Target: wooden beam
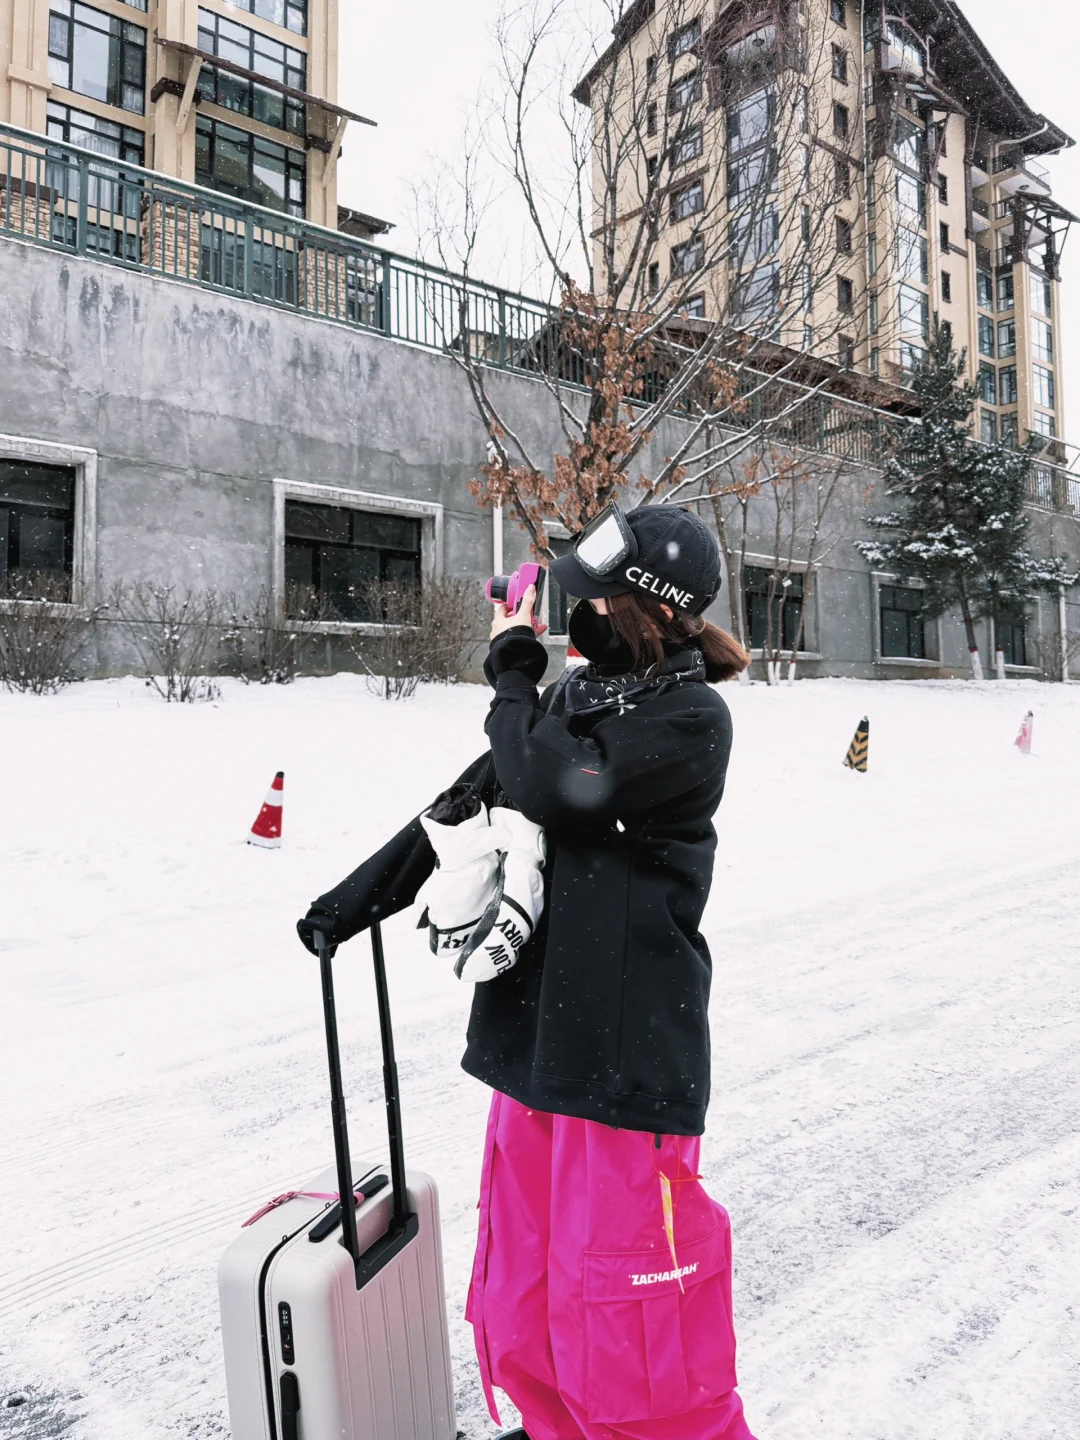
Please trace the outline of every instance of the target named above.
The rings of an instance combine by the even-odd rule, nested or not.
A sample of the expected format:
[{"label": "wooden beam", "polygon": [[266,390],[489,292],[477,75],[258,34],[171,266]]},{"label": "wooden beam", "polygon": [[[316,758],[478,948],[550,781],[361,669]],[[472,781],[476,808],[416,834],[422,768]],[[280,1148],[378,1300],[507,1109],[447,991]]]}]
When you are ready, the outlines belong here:
[{"label": "wooden beam", "polygon": [[182,136],[187,128],[192,108],[197,84],[201,71],[203,63],[201,58],[195,57],[191,62],[178,111],[176,123],[176,130],[178,135]]},{"label": "wooden beam", "polygon": [[340,116],[333,136],[330,149],[324,156],[322,174],[322,182],[324,186],[328,185],[341,151],[343,138],[349,119],[345,116]]}]

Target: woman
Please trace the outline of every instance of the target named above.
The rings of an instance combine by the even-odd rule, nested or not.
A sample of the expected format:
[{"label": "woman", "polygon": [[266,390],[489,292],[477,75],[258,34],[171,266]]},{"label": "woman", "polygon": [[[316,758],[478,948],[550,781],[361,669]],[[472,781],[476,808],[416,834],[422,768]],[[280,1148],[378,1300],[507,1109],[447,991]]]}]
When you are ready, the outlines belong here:
[{"label": "woman", "polygon": [[[535,934],[508,972],[476,987],[463,1067],[494,1089],[482,1176],[479,1237],[468,1305],[487,1402],[497,1424],[492,1386],[502,1387],[520,1410],[528,1440],[752,1440],[735,1387],[728,1216],[697,1183],[698,1154],[709,1096],[709,952],[698,927],[708,895],[716,840],[711,821],[722,795],[732,733],[727,706],[707,683],[738,675],[750,658],[732,639],[700,618],[721,586],[717,543],[699,517],[672,506],[643,506],[625,516],[612,506],[550,570],[577,603],[569,621],[570,640],[588,661],[538,695],[548,656],[532,628],[532,592],[516,616],[497,606],[485,672],[495,691],[486,727],[491,749],[462,778],[483,786],[489,804],[496,781],[513,806],[546,831],[545,906]],[[307,944],[318,927],[333,945],[410,903],[435,864],[425,832],[417,819],[342,884],[316,902],[299,929]]]}]

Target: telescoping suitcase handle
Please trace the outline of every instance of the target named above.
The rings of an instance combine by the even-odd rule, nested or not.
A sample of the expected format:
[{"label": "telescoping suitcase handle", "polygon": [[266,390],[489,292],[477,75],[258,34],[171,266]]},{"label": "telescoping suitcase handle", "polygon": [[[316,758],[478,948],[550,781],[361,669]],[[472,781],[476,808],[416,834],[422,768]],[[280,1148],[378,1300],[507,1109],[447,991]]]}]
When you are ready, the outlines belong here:
[{"label": "telescoping suitcase handle", "polygon": [[383,1057],[384,1088],[388,1127],[393,1205],[390,1227],[364,1254],[360,1254],[354,1204],[346,1204],[346,1197],[354,1194],[341,1068],[331,957],[323,934],[316,928],[313,939],[319,956],[330,1080],[332,1121],[343,1230],[342,1242],[354,1263],[358,1290],[383,1269],[418,1233],[418,1217],[409,1207],[406,1186],[398,1082],[381,929],[377,920],[372,923],[371,935]]}]

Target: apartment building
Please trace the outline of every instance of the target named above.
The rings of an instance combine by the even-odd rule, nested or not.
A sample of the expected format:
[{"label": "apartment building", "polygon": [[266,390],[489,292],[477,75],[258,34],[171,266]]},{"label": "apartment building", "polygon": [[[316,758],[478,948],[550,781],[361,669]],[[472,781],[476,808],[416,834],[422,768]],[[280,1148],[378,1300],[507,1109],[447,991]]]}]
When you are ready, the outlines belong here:
[{"label": "apartment building", "polygon": [[[1030,433],[1062,439],[1059,255],[1072,215],[1053,199],[1043,158],[1074,143],[1062,129],[1026,104],[952,0],[641,0],[626,13],[608,49],[574,92],[593,111],[596,280],[601,289],[636,215],[651,205],[653,227],[641,263],[657,306],[678,289],[682,314],[765,337],[810,378],[851,390],[853,382],[871,402],[903,410],[905,382],[927,343],[934,313],[949,323],[979,391],[978,434],[985,440],[1021,441]],[[700,272],[700,290],[688,295],[688,277]]]},{"label": "apartment building", "polygon": [[385,222],[338,205],[337,164],[346,130],[374,123],[337,105],[338,0],[29,0],[0,0],[0,120],[302,219],[368,237],[391,228]]}]

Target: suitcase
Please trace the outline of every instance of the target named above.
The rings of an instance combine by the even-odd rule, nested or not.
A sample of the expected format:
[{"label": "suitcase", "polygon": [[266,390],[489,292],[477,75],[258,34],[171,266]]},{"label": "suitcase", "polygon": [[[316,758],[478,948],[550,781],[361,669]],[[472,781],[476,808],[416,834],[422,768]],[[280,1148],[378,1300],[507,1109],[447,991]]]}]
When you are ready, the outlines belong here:
[{"label": "suitcase", "polygon": [[[350,1160],[330,957],[323,942],[319,949],[336,1163],[311,1181],[306,1190],[277,1197],[246,1223],[219,1262],[218,1285],[232,1440],[454,1440],[456,1433],[436,1185],[427,1175],[405,1171],[396,1068],[381,933],[377,922],[371,931],[382,1043],[389,1140],[388,1163]],[[342,1207],[337,1197],[356,1194],[355,1205]]]}]

